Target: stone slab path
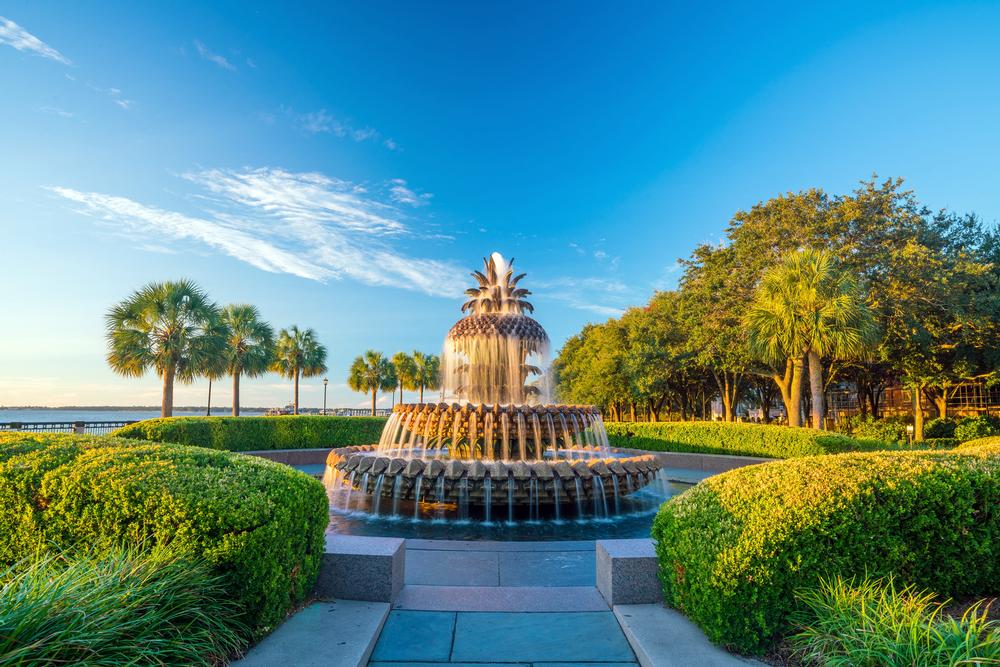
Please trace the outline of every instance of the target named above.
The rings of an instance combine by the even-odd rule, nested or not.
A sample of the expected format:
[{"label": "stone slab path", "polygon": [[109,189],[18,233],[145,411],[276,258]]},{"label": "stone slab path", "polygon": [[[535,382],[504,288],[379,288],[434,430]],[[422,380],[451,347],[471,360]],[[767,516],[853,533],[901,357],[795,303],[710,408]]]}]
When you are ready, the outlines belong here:
[{"label": "stone slab path", "polygon": [[533,543],[407,540],[405,584],[374,649],[369,667],[409,667],[510,665],[556,667],[588,665],[595,667],[638,667],[635,656],[619,624],[595,586],[596,568],[594,541]]},{"label": "stone slab path", "polygon": [[612,612],[532,613],[442,612],[393,610],[373,651],[370,667],[401,667],[408,665],[529,665],[552,667],[559,664],[590,665],[597,667],[636,667],[635,657]]},{"label": "stone slab path", "polygon": [[316,602],[297,612],[251,650],[246,657],[230,664],[239,667],[274,667],[286,665],[300,667],[323,667],[364,665],[369,657],[381,628],[389,613],[389,604],[381,603],[340,600],[333,602]]},{"label": "stone slab path", "polygon": [[746,667],[750,665],[765,667],[764,663],[733,655],[712,644],[697,626],[680,613],[660,605],[615,605],[614,613],[636,653],[641,667],[686,667],[694,665],[701,667]]}]

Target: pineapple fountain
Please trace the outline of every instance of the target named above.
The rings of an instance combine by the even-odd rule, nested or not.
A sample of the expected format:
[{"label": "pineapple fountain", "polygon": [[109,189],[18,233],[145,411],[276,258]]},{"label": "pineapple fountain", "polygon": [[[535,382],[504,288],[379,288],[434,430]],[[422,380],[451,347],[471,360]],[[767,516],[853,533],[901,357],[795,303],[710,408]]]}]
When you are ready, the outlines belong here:
[{"label": "pineapple fountain", "polygon": [[470,298],[461,308],[465,316],[452,327],[445,340],[442,368],[443,395],[448,402],[396,405],[377,445],[336,448],[328,456],[324,480],[329,488],[344,493],[349,508],[352,494],[369,495],[376,515],[381,504],[390,505],[395,514],[401,503],[412,503],[415,516],[420,505],[455,506],[460,516],[469,517],[469,508],[481,508],[485,521],[506,507],[508,521],[514,518],[516,508],[527,508],[528,516],[538,517],[543,506],[553,509],[557,518],[563,512],[608,516],[619,506],[619,497],[630,495],[653,480],[659,467],[654,456],[616,457],[611,450],[599,411],[594,406],[549,404],[546,373],[549,339],[541,325],[527,314],[535,309],[525,299],[531,292],[518,286],[525,274],[513,275],[513,264],[496,252],[484,261],[484,270],[472,273],[478,285],[465,291]]}]

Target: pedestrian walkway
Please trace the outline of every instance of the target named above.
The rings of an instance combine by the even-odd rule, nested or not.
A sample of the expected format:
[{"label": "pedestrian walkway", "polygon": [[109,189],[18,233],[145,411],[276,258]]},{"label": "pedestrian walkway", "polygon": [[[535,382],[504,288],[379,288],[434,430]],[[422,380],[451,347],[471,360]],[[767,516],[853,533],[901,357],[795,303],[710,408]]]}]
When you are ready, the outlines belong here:
[{"label": "pedestrian walkway", "polygon": [[493,665],[515,664],[524,665],[582,664],[620,667],[637,665],[631,648],[612,611],[557,613],[534,612],[520,613],[403,611],[394,609],[387,620],[372,656],[370,667],[398,667],[409,664],[436,665],[486,664]]},{"label": "pedestrian walkway", "polygon": [[407,542],[405,585],[380,635],[371,658],[370,667],[406,667],[510,665],[556,667],[591,665],[598,667],[637,667],[638,662],[619,624],[594,585],[596,563],[594,542],[507,543],[412,540]]}]

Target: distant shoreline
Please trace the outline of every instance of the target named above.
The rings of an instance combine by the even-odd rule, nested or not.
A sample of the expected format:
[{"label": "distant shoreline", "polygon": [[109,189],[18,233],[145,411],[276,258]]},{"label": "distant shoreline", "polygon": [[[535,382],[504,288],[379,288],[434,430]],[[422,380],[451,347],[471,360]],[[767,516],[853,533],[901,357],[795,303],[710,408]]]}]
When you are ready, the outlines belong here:
[{"label": "distant shoreline", "polygon": [[[61,411],[71,410],[80,411],[160,411],[161,405],[145,406],[138,405],[134,406],[44,406],[25,405],[27,406],[0,406],[0,411],[9,410]],[[208,406],[173,406],[175,411],[206,411]],[[270,409],[266,407],[251,407],[241,406],[241,411],[266,411]],[[232,405],[217,405],[212,407],[213,410],[220,410],[230,409]]]}]

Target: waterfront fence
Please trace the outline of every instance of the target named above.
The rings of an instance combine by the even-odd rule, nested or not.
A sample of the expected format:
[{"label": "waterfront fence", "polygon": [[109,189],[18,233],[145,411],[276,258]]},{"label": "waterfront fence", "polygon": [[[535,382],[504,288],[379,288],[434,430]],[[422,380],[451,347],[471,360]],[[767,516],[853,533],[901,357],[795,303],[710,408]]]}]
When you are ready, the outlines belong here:
[{"label": "waterfront fence", "polygon": [[91,434],[91,435],[106,434],[124,426],[135,423],[135,420],[120,420],[118,421],[65,421],[43,422],[0,422],[0,432],[35,432],[58,433]]}]

